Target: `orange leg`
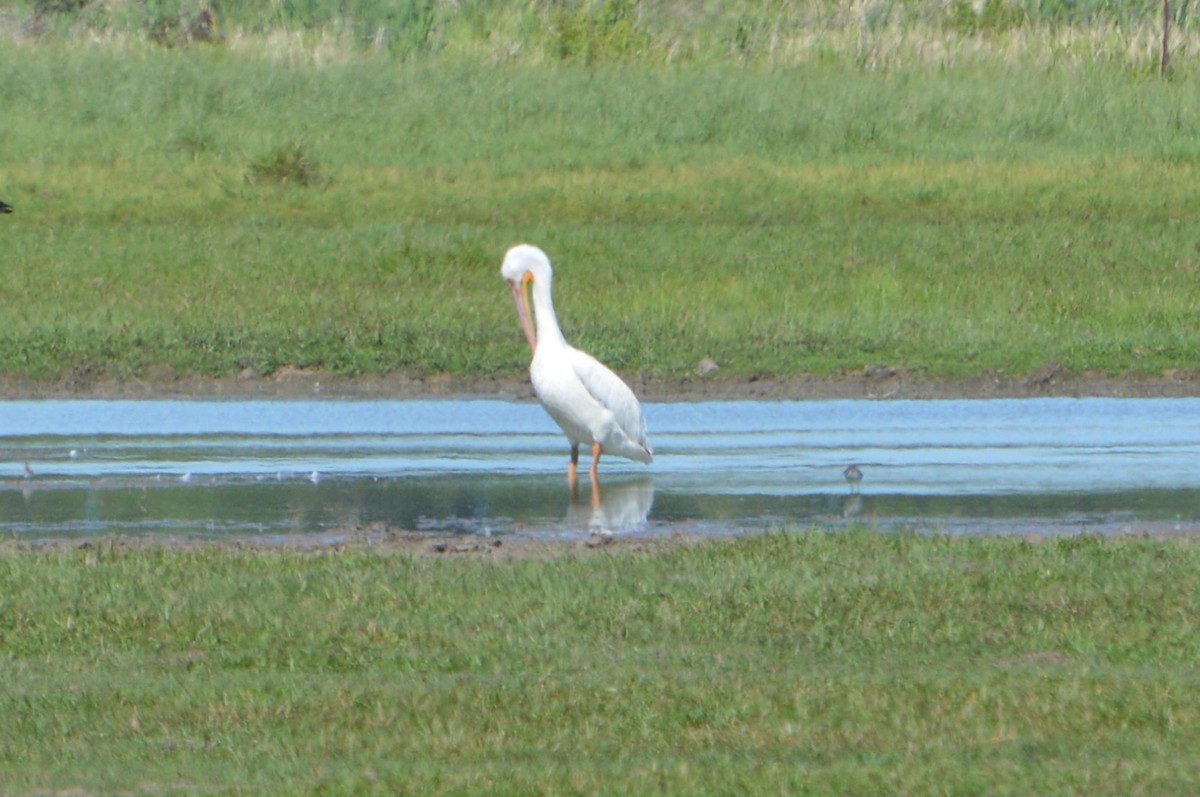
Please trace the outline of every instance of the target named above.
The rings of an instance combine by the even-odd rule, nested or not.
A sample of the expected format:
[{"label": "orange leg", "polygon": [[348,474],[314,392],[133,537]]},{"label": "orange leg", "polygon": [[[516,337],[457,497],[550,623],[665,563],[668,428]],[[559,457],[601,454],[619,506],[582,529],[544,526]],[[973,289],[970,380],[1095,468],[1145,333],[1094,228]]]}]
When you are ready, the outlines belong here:
[{"label": "orange leg", "polygon": [[603,447],[598,443],[592,443],[592,461],[589,472],[592,489],[592,503],[593,507],[599,507],[600,503],[600,487],[598,477],[598,466]]},{"label": "orange leg", "polygon": [[598,466],[602,451],[602,446],[598,443],[592,443],[592,461],[589,473],[591,481],[594,485],[598,483]]}]

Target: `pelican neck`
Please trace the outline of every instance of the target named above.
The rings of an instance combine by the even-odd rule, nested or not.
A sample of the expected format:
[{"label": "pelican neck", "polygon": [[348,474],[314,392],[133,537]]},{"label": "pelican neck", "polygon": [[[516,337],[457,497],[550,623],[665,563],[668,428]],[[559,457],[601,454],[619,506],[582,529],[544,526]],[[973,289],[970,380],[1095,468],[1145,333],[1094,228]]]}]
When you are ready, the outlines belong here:
[{"label": "pelican neck", "polygon": [[558,323],[553,303],[550,280],[535,280],[533,282],[532,298],[534,309],[536,333],[539,346],[545,343],[553,345],[565,345],[565,340]]}]

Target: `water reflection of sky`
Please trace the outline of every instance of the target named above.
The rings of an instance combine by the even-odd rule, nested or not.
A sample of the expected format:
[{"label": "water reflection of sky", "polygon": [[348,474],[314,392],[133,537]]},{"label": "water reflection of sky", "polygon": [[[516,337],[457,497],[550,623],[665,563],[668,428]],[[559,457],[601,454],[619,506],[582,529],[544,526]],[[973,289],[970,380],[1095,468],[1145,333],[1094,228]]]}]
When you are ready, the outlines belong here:
[{"label": "water reflection of sky", "polygon": [[[730,528],[794,522],[823,523],[852,519],[956,528],[984,517],[1015,524],[1048,520],[1075,528],[1097,524],[1151,522],[1190,527],[1200,520],[1200,399],[1038,399],[975,401],[904,401],[722,402],[653,404],[646,408],[656,460],[650,467],[609,458],[602,463],[603,501],[593,508],[585,485],[581,502],[571,503],[565,493],[566,442],[537,404],[495,401],[116,401],[0,402],[0,533],[47,536],[114,531],[184,530],[205,533],[300,533],[378,522],[417,530],[498,533],[527,530],[645,529],[686,523]],[[842,478],[842,469],[857,462],[866,476],[855,495]]]}]

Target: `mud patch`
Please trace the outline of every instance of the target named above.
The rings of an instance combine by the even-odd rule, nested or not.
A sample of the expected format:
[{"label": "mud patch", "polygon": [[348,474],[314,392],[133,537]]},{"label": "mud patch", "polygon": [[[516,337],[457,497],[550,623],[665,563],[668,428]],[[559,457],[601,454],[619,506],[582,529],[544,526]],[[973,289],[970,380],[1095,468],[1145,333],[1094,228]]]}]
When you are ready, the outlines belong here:
[{"label": "mud patch", "polygon": [[232,553],[293,553],[316,556],[334,556],[366,551],[384,555],[402,555],[425,559],[465,558],[501,562],[556,559],[576,556],[658,554],[688,545],[719,542],[716,538],[690,535],[681,531],[651,536],[626,536],[578,535],[554,538],[514,535],[501,538],[481,538],[463,535],[424,534],[377,524],[364,528],[352,528],[320,534],[262,538],[215,539],[164,535],[104,535],[86,540],[64,539],[29,541],[11,540],[0,542],[0,555],[57,555],[77,553],[90,562],[126,552],[161,550],[180,552],[217,549]]},{"label": "mud patch", "polygon": [[[1104,397],[1139,398],[1200,396],[1200,372],[1175,368],[1156,376],[1134,375],[1115,377],[1097,372],[1071,373],[1051,362],[1029,374],[1015,376],[987,373],[960,379],[939,379],[900,369],[877,366],[830,376],[800,375],[784,379],[769,375],[737,376],[719,372],[679,377],[623,374],[643,401],[885,399],[953,399],[1057,397]],[[524,373],[498,377],[466,377],[443,374],[426,375],[403,373],[346,377],[315,369],[285,367],[268,376],[249,371],[227,377],[177,376],[156,368],[141,378],[124,380],[76,375],[53,383],[9,379],[0,384],[0,400],[57,398],[64,399],[309,399],[316,398],[403,399],[468,397],[533,400],[532,390]]]}]

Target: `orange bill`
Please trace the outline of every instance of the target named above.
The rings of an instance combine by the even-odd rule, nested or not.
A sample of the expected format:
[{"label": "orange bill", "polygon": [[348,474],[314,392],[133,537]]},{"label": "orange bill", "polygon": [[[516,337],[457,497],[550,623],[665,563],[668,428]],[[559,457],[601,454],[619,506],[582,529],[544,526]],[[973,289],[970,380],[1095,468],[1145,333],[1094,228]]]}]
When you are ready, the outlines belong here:
[{"label": "orange bill", "polygon": [[536,351],[536,333],[530,309],[530,302],[528,296],[528,286],[532,284],[533,276],[527,272],[519,283],[513,282],[509,283],[511,293],[515,302],[520,323],[532,351]]}]

